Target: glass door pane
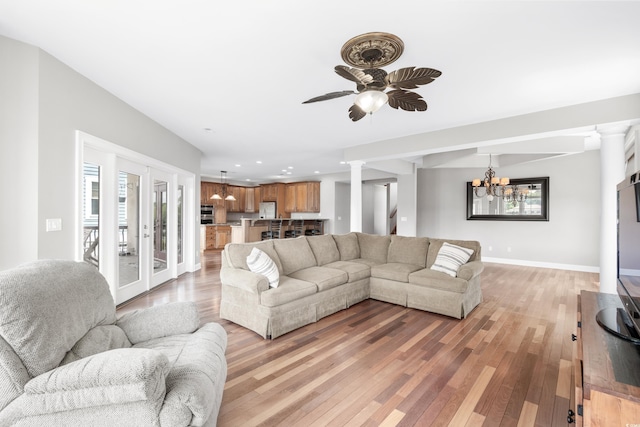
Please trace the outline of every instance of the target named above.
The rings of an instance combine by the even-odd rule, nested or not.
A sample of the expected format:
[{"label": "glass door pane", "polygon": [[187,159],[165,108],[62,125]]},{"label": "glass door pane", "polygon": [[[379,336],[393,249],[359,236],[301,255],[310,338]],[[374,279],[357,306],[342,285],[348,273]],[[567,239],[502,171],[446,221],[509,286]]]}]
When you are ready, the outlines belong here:
[{"label": "glass door pane", "polygon": [[121,287],[134,282],[140,280],[140,250],[141,246],[140,235],[140,213],[141,209],[140,200],[140,176],[131,173],[120,171],[118,179],[119,188],[118,195],[118,232],[119,278],[118,285]]},{"label": "glass door pane", "polygon": [[167,182],[154,179],[153,204],[152,208],[153,212],[153,249],[154,257],[153,268],[154,274],[167,269],[167,240],[168,212],[167,207],[168,201]]},{"label": "glass door pane", "polygon": [[83,213],[83,257],[84,261],[93,265],[99,269],[99,238],[100,178],[100,165],[84,162],[83,167],[83,205],[82,209]]}]

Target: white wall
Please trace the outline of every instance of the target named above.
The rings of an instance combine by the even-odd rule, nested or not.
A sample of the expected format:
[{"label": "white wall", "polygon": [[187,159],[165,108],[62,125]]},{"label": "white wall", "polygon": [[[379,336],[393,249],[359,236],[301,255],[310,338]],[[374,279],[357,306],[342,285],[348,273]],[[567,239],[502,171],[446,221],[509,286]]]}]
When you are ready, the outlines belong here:
[{"label": "white wall", "polygon": [[374,200],[373,204],[374,222],[374,227],[373,234],[381,235],[385,235],[389,234],[389,193],[387,185],[377,184],[379,185],[374,185]]},{"label": "white wall", "polygon": [[37,68],[38,58],[38,49],[0,37],[0,113],[0,179],[2,191],[0,214],[0,270],[32,260],[37,257],[38,203],[38,76]]},{"label": "white wall", "polygon": [[333,230],[333,234],[344,234],[349,233],[350,229],[350,184],[336,182],[335,189],[335,222]]},{"label": "white wall", "polygon": [[420,169],[418,176],[418,236],[422,236],[477,240],[481,242],[483,259],[490,258],[516,263],[523,261],[530,264],[596,271],[599,261],[599,220],[600,208],[599,151],[589,151],[584,153],[497,169],[497,175],[513,178],[550,176],[549,222],[493,221],[466,220],[466,182],[483,175],[486,169]]},{"label": "white wall", "polygon": [[[8,129],[0,130],[0,153],[4,159],[5,150],[11,152],[15,163],[9,168],[0,170],[0,176],[4,183],[16,182],[17,176],[26,187],[19,190],[24,196],[15,198],[10,207],[26,217],[17,221],[1,221],[0,226],[1,244],[0,255],[0,269],[5,269],[24,261],[39,258],[53,258],[74,259],[75,179],[75,131],[79,130],[196,174],[196,186],[199,186],[200,166],[200,151],[177,136],[40,49],[0,37],[1,88],[0,111],[18,107],[17,119],[8,123]],[[62,218],[63,231],[46,233],[45,218]],[[11,241],[21,242],[21,250],[15,250],[3,236],[12,236]],[[199,235],[196,231],[194,238],[196,248],[199,248]],[[5,92],[5,86],[13,88]],[[32,178],[26,179],[27,171]]]}]

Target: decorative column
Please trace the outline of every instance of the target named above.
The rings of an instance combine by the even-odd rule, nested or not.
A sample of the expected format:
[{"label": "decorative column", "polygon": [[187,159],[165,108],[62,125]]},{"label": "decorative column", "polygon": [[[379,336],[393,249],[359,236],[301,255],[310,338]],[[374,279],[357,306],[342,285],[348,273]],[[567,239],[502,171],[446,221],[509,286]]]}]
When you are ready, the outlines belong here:
[{"label": "decorative column", "polygon": [[355,232],[362,232],[362,166],[366,163],[358,160],[358,161],[347,162],[351,165],[351,194],[350,199],[351,203],[350,216],[350,231]]},{"label": "decorative column", "polygon": [[600,292],[609,293],[616,293],[617,283],[617,184],[624,179],[625,170],[624,145],[625,134],[629,125],[620,126],[602,127],[597,129],[601,139],[600,150],[600,163],[601,205],[600,212],[601,216],[600,229]]}]

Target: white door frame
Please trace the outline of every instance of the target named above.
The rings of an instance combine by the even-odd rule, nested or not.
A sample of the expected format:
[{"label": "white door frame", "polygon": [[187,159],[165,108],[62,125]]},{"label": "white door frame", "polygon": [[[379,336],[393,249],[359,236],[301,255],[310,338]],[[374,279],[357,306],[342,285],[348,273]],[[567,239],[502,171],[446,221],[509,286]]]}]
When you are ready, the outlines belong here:
[{"label": "white door frame", "polygon": [[[165,177],[160,179],[166,180],[170,189],[168,195],[168,259],[166,272],[150,278],[145,287],[149,289],[186,271],[195,271],[196,250],[195,243],[196,222],[195,193],[196,178],[194,174],[81,131],[76,131],[76,252],[77,260],[82,261],[83,212],[82,207],[83,162],[88,161],[95,163],[97,160],[101,166],[101,199],[112,204],[101,211],[99,219],[101,227],[111,227],[111,231],[100,238],[99,245],[101,257],[100,270],[107,280],[116,303],[124,302],[118,296],[118,221],[115,197],[108,196],[117,194],[118,184],[118,159],[123,159],[146,166],[148,171],[146,177],[150,186],[154,177]],[[177,259],[177,200],[178,194],[176,190],[178,185],[184,185],[183,204],[184,208],[183,219],[183,262],[178,266]],[[151,239],[143,239],[142,244],[150,245]],[[151,197],[151,192],[147,191],[141,197]],[[150,261],[148,268],[152,268]],[[141,259],[141,269],[143,264]]]}]

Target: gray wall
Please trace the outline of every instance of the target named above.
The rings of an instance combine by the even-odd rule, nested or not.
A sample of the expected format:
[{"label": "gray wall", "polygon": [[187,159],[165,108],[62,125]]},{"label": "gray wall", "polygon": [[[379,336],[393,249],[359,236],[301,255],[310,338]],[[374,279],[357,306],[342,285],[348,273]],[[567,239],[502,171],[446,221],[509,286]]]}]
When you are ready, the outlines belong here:
[{"label": "gray wall", "polygon": [[516,263],[524,261],[533,265],[557,265],[593,271],[599,264],[599,223],[600,211],[599,150],[508,167],[497,167],[497,175],[518,178],[550,176],[549,222],[493,221],[466,221],[466,183],[476,177],[483,177],[486,169],[420,169],[418,176],[418,236],[422,236],[477,240],[481,242],[483,258],[494,258]]},{"label": "gray wall", "polygon": [[[193,173],[199,186],[201,153],[196,148],[40,49],[0,36],[0,86],[2,93],[0,100],[0,112],[13,111],[16,117],[0,130],[0,153],[3,159],[11,152],[12,163],[0,170],[3,183],[20,183],[5,200],[13,200],[8,206],[14,211],[7,220],[0,222],[0,233],[3,237],[0,249],[0,270],[36,258],[74,258],[75,182],[75,131],[80,130],[113,143]],[[62,218],[63,231],[46,233],[45,218]],[[197,233],[194,237],[196,248],[200,245]],[[12,237],[5,242],[5,236]]]}]

